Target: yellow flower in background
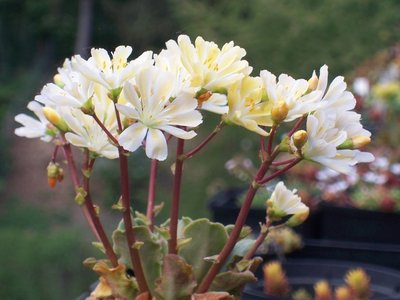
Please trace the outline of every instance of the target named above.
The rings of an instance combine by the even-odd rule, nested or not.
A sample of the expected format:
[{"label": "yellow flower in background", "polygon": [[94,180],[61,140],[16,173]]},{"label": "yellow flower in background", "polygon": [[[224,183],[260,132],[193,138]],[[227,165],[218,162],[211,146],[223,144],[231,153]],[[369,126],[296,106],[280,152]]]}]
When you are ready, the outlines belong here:
[{"label": "yellow flower in background", "polygon": [[390,101],[396,97],[400,97],[400,83],[398,82],[388,82],[390,83],[378,84],[374,85],[372,89],[372,91],[373,95],[380,99],[386,100]]}]

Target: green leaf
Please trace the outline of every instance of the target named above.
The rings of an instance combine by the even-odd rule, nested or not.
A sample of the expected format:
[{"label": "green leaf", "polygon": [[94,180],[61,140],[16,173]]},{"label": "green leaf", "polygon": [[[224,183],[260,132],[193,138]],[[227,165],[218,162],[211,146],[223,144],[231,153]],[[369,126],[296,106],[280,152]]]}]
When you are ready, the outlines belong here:
[{"label": "green leaf", "polygon": [[194,289],[196,285],[192,267],[181,257],[177,255],[172,254],[168,254],[164,259],[162,275],[158,281],[157,280],[156,295],[157,299],[162,300],[190,300]]},{"label": "green leaf", "polygon": [[130,253],[128,247],[125,231],[118,229],[112,233],[113,247],[115,252],[119,257],[119,262],[120,262],[128,267],[128,268],[133,269],[132,262],[131,264]]},{"label": "green leaf", "polygon": [[252,282],[256,282],[257,279],[252,272],[247,270],[243,272],[237,272],[231,271],[220,273],[216,276],[211,285],[210,290],[215,291],[225,291],[231,294],[236,296],[240,295],[241,289],[245,284]]},{"label": "green leaf", "polygon": [[186,239],[191,238],[191,241],[184,244],[178,249],[178,254],[184,258],[187,262],[189,264],[193,266],[196,280],[200,282],[212,264],[212,262],[206,261],[205,258],[219,254],[228,238],[227,232],[222,224],[218,223],[212,223],[207,219],[199,219],[192,222],[183,229],[183,237]]},{"label": "green leaf", "polygon": [[[155,283],[161,274],[161,263],[163,258],[162,241],[157,239],[156,235],[152,234],[147,226],[137,226],[133,228],[136,240],[136,244],[141,246],[137,247],[143,268],[145,278],[149,286],[150,291],[153,292],[155,288]],[[113,234],[114,250],[120,257],[120,262],[133,269],[130,257],[130,253],[128,248],[128,244],[126,239],[125,232],[120,230],[115,230]]]},{"label": "green leaf", "polygon": [[138,226],[133,228],[137,242],[143,243],[139,249],[139,255],[142,263],[144,274],[150,290],[153,295],[156,286],[156,281],[161,275],[161,265],[163,258],[163,253],[160,241],[155,239],[148,227],[144,226]]},{"label": "green leaf", "polygon": [[239,257],[243,257],[252,246],[254,244],[255,240],[249,239],[244,239],[237,242],[232,251],[228,257],[225,264],[224,265],[221,269],[222,272],[228,270],[229,265],[231,265],[235,260],[235,258]]},{"label": "green leaf", "polygon": [[[252,230],[250,226],[244,226],[241,230],[239,237],[239,240],[246,238],[250,233],[251,235]],[[228,234],[229,235],[230,235],[234,228],[234,225],[232,224],[230,225],[226,225],[225,228]]]}]

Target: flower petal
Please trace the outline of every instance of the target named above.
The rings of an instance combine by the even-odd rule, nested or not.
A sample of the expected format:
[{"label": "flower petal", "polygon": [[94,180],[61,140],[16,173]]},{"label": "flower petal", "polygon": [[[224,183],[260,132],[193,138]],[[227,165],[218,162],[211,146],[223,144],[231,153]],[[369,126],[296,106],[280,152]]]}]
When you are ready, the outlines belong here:
[{"label": "flower petal", "polygon": [[146,140],[146,154],[149,158],[156,159],[160,161],[162,161],[166,159],[168,154],[168,149],[166,140],[164,135],[161,130],[155,129],[149,129]]},{"label": "flower petal", "polygon": [[119,144],[126,150],[133,152],[137,150],[141,145],[146,135],[148,129],[142,124],[142,123],[138,122],[134,124],[125,129],[121,134],[118,139]]}]

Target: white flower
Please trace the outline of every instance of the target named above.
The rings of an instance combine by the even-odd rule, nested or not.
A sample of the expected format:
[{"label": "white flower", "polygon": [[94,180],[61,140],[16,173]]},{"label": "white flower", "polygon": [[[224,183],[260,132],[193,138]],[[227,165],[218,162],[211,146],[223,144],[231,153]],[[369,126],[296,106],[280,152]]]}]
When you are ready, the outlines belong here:
[{"label": "white flower", "polygon": [[265,136],[269,133],[259,126],[267,126],[266,122],[270,114],[270,111],[268,102],[262,101],[262,80],[258,77],[251,77],[247,76],[231,86],[228,91],[228,99],[229,109],[228,113],[225,117],[225,121],[230,122]]},{"label": "white flower", "polygon": [[133,78],[139,71],[152,65],[153,65],[152,52],[148,51],[145,52],[137,58],[128,62],[128,58],[132,52],[132,48],[128,46],[120,46],[115,49],[111,59],[106,50],[102,49],[91,49],[91,56],[87,61],[78,55],[73,63],[73,67],[89,79],[98,83],[110,90],[121,88],[125,82]]},{"label": "white flower", "polygon": [[16,121],[24,126],[15,129],[15,134],[22,137],[33,138],[39,138],[46,142],[50,142],[54,137],[56,135],[57,129],[49,123],[44,115],[42,110],[43,106],[38,103],[34,101],[30,101],[27,108],[33,112],[37,117],[37,119],[32,117],[25,114],[19,114],[15,117],[15,121]]},{"label": "white flower", "polygon": [[[71,131],[66,133],[65,136],[68,142],[78,147],[86,148],[93,153],[110,159],[114,159],[118,157],[118,150],[116,146],[111,143],[107,135],[91,116],[84,114],[81,110],[67,107],[60,108],[60,114],[67,124]],[[108,129],[112,134],[116,134],[116,130],[108,127]],[[101,120],[106,118],[100,116]]]},{"label": "white flower", "polygon": [[205,41],[202,37],[197,37],[194,46],[191,42],[189,37],[185,35],[180,35],[177,40],[177,43],[181,52],[181,60],[184,67],[191,74],[191,85],[199,89],[202,88],[213,91],[217,89],[226,88],[246,75],[250,74],[252,70],[247,61],[241,59],[246,55],[246,51],[242,48],[235,46],[233,42],[227,43],[220,50],[214,42]]},{"label": "white flower", "polygon": [[191,139],[196,135],[194,131],[187,131],[178,127],[194,127],[199,125],[202,121],[201,114],[196,110],[197,106],[197,100],[189,93],[182,92],[173,98],[174,84],[174,76],[155,67],[144,70],[136,77],[136,87],[128,83],[124,86],[123,92],[126,99],[130,105],[123,105],[117,104],[118,110],[127,117],[136,121],[122,132],[119,138],[119,143],[127,150],[132,152],[139,148],[145,140],[146,155],[150,158],[160,160],[165,160],[168,154],[167,143],[163,132],[165,132],[182,139]]},{"label": "white flower", "polygon": [[58,106],[68,106],[76,108],[79,108],[83,106],[87,100],[91,98],[94,92],[94,83],[75,70],[73,70],[71,62],[75,61],[76,57],[73,57],[71,61],[65,60],[63,67],[58,69],[58,79],[62,85],[62,86],[53,83],[49,83],[44,86],[40,94],[35,97],[35,100],[45,105],[56,109]]},{"label": "white flower", "polygon": [[[252,69],[245,60],[242,60],[246,53],[244,49],[234,45],[233,42],[225,44],[221,49],[213,42],[209,42],[200,37],[195,40],[194,46],[189,37],[185,35],[180,35],[175,43],[172,39],[166,43],[167,48],[161,51],[160,55],[156,56],[156,65],[167,71],[172,72],[178,79],[179,86],[187,90],[190,89],[194,94],[200,91],[204,91],[205,95],[198,97],[199,103],[199,109],[210,111],[219,114],[224,114],[228,112],[227,102],[227,98],[224,92],[233,84],[245,76],[250,74]],[[213,92],[208,94],[207,91]]]},{"label": "white flower", "polygon": [[297,190],[288,190],[281,180],[276,186],[270,198],[267,202],[268,208],[268,215],[271,220],[278,220],[286,216],[292,215],[286,223],[287,225],[291,226],[295,226],[303,222],[308,216],[309,212],[309,208],[302,202],[300,197],[297,194]]},{"label": "white flower", "polygon": [[[283,103],[285,103],[288,109],[288,113],[284,121],[289,122],[317,109],[322,95],[321,91],[313,91],[309,92],[309,86],[307,81],[303,79],[299,79],[297,80],[286,74],[281,74],[277,81],[275,75],[266,70],[260,71],[260,73],[271,109]],[[270,116],[269,121],[269,125],[274,124]]]},{"label": "white flower", "polygon": [[302,150],[302,152],[305,158],[319,163],[336,171],[342,173],[348,173],[351,171],[351,167],[360,162],[370,162],[374,159],[373,155],[367,152],[362,152],[358,150],[346,149],[338,149],[338,147],[346,141],[348,136],[345,130],[336,127],[336,114],[328,114],[323,111],[319,111],[309,115],[307,119],[307,127],[308,139]]},{"label": "white flower", "polygon": [[354,109],[356,101],[352,93],[346,90],[347,86],[342,76],[339,76],[334,79],[327,89],[328,81],[328,67],[324,64],[320,69],[320,74],[318,80],[318,84],[316,90],[322,93],[321,104],[320,109],[326,112],[331,110],[336,113],[338,112],[340,113]]}]

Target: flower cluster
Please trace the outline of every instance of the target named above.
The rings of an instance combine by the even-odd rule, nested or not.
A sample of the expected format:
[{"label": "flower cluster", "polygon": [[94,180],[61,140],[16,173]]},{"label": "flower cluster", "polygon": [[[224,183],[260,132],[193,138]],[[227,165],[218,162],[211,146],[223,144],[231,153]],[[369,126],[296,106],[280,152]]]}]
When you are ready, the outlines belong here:
[{"label": "flower cluster", "polygon": [[[281,181],[277,184],[267,203],[266,219],[256,240],[249,239],[243,227],[251,204],[258,189],[264,186],[304,160],[316,162],[341,173],[348,173],[356,163],[373,161],[373,155],[359,149],[370,142],[370,133],[360,123],[361,116],[353,111],[357,100],[347,89],[343,77],[337,77],[328,85],[328,67],[324,65],[308,79],[296,79],[286,74],[277,76],[264,69],[257,76],[251,75],[252,68],[244,58],[247,51],[231,42],[221,47],[198,36],[193,44],[187,35],[181,35],[177,39],[168,41],[165,48],[158,54],[147,51],[131,60],[132,47],[119,45],[111,55],[105,49],[92,49],[90,58],[86,60],[78,55],[66,60],[54,78],[54,83],[47,83],[27,108],[37,116],[17,115],[15,120],[22,125],[14,131],[18,135],[54,143],[55,150],[48,169],[49,183],[53,186],[64,177],[63,169],[57,161],[57,148],[62,148],[76,192],[75,200],[82,207],[93,232],[100,242],[99,246],[107,256],[107,260],[90,260],[85,263],[100,275],[100,282],[91,299],[114,297],[118,299],[233,299],[231,295],[240,293],[244,284],[255,280],[252,270],[261,262],[253,255],[277,221],[292,226],[298,225],[307,218],[309,211],[295,191],[288,190]],[[260,136],[260,165],[246,175],[251,181],[235,225],[231,227],[201,219],[179,218],[180,189],[184,161],[200,152],[226,125],[240,126]],[[94,162],[99,157],[119,160],[121,188],[121,199],[112,207],[122,213],[123,221],[113,233],[113,246],[100,222],[99,208],[92,202],[89,185]],[[144,149],[146,156],[152,160],[146,215],[132,213],[127,164],[129,153],[140,149]],[[155,203],[155,183],[158,162],[168,159],[170,143],[176,138],[177,144],[173,174],[172,201],[169,221],[157,226],[153,219],[157,209]],[[209,136],[190,151],[184,152],[185,140],[193,139],[199,126],[203,123],[204,110],[220,115],[221,120]],[[71,144],[83,150],[84,157],[81,175],[71,152]],[[292,126],[289,132],[278,134],[279,130]]]},{"label": "flower cluster", "polygon": [[[359,115],[351,110],[355,107],[355,100],[352,94],[348,91],[342,77],[337,77],[328,88],[328,66],[321,67],[319,77],[314,73],[310,80],[295,79],[283,73],[278,78],[267,70],[260,71],[260,76],[250,76],[252,69],[244,58],[246,51],[230,42],[219,49],[215,43],[205,41],[199,36],[193,45],[188,37],[182,34],[177,41],[167,41],[166,48],[156,55],[148,51],[133,60],[128,59],[132,51],[132,47],[118,46],[111,56],[103,49],[92,49],[90,58],[86,60],[78,55],[66,60],[51,83],[46,85],[28,108],[35,113],[38,119],[23,114],[16,116],[16,121],[24,125],[16,130],[17,136],[38,137],[50,142],[58,133],[65,133],[66,140],[75,146],[85,148],[94,154],[112,159],[117,157],[117,145],[132,153],[143,145],[149,158],[163,160],[167,158],[167,142],[169,135],[184,139],[192,139],[196,134],[193,129],[202,123],[201,109],[223,115],[225,123],[239,125],[266,137],[272,128],[282,122],[291,122],[297,119],[306,118],[306,141],[300,146],[293,140],[297,135],[291,138],[291,151],[306,158],[320,163],[340,172],[348,172],[351,165],[372,160],[372,156],[356,149],[369,142],[370,133],[361,127]],[[98,121],[115,137],[115,141],[108,138]],[[48,116],[56,114],[58,122]]]}]

